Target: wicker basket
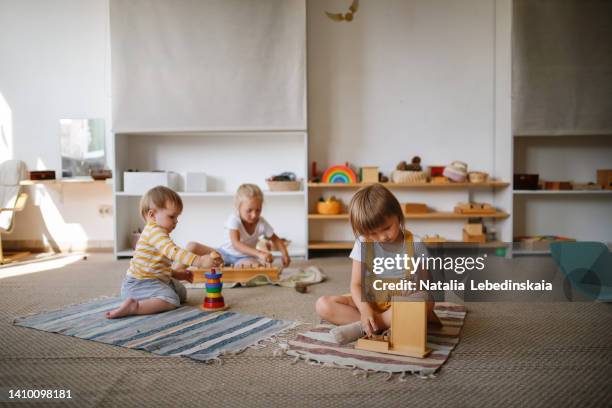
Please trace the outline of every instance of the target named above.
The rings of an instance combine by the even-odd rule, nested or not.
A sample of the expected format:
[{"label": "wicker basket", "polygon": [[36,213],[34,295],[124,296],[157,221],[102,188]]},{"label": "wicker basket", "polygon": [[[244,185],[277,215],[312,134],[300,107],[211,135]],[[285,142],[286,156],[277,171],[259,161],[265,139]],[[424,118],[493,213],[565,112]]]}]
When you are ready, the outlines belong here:
[{"label": "wicker basket", "polygon": [[487,181],[488,177],[488,173],[484,172],[471,172],[469,173],[468,174],[468,179],[470,183],[483,183]]},{"label": "wicker basket", "polygon": [[426,172],[422,171],[414,171],[394,170],[391,175],[391,180],[395,183],[407,184],[410,183],[427,183],[427,176]]},{"label": "wicker basket", "polygon": [[296,191],[300,190],[301,184],[301,180],[289,181],[276,181],[266,180],[268,187],[270,191]]}]

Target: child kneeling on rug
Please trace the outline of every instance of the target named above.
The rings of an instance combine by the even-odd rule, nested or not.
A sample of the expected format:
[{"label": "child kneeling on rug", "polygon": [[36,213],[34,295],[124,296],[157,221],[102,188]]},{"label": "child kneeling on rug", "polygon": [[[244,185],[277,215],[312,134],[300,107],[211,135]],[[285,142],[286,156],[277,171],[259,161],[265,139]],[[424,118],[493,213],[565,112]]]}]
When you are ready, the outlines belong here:
[{"label": "child kneeling on rug", "polygon": [[[358,191],[353,197],[349,206],[349,215],[352,228],[357,239],[351,252],[352,266],[350,294],[341,296],[323,296],[316,301],[316,312],[323,319],[338,326],[330,331],[340,345],[351,342],[365,335],[370,336],[384,331],[390,327],[391,319],[391,304],[387,302],[362,302],[362,263],[368,256],[362,257],[362,243],[371,242],[372,255],[387,257],[402,252],[413,256],[414,252],[412,234],[404,228],[405,219],[401,206],[393,194],[381,184],[373,184]],[[428,317],[433,321],[438,321],[433,312],[434,302],[428,302]],[[367,270],[372,273],[372,265],[366,265]],[[427,271],[417,271],[420,276]],[[400,271],[403,277],[407,271]]]},{"label": "child kneeling on rug", "polygon": [[147,315],[175,309],[186,300],[186,289],[178,280],[193,281],[193,274],[185,269],[176,271],[172,267],[172,262],[179,265],[192,266],[203,268],[223,265],[223,258],[212,250],[198,256],[175,245],[169,235],[175,228],[184,206],[179,195],[168,187],[158,186],[145,193],[140,202],[140,211],[146,225],[136,246],[134,254],[122,285],[121,296],[126,299],[120,307],[106,314],[107,318],[117,318],[132,315]]}]

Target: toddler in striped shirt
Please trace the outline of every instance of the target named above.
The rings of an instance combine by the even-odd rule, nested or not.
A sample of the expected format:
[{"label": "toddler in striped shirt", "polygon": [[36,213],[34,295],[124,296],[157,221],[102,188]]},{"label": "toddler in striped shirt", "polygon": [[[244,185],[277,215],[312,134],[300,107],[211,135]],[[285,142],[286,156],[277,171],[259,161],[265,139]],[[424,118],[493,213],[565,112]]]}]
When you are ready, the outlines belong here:
[{"label": "toddler in striped shirt", "polygon": [[194,281],[192,273],[184,268],[181,270],[173,269],[172,264],[205,268],[224,265],[222,257],[211,248],[201,245],[203,249],[200,256],[176,246],[169,235],[175,228],[184,205],[179,195],[168,187],[158,186],[145,193],[140,202],[141,215],[147,223],[136,246],[134,254],[122,285],[121,296],[126,300],[120,307],[105,314],[109,318],[117,318],[132,315],[143,315],[157,313],[174,309],[186,300],[186,289],[178,280]]}]

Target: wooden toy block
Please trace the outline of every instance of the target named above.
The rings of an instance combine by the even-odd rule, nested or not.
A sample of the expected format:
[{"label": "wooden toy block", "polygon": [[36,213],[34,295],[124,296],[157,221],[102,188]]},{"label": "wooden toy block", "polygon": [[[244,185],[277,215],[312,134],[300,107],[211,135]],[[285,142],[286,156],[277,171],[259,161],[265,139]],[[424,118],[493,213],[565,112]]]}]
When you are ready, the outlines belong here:
[{"label": "wooden toy block", "polygon": [[545,181],[544,184],[544,189],[547,190],[572,190],[573,187],[571,182],[567,181]]},{"label": "wooden toy block", "polygon": [[454,208],[454,212],[460,214],[472,214],[476,215],[493,214],[497,211],[495,208],[489,204],[485,203],[478,203],[472,202],[470,203],[460,203]]},{"label": "wooden toy block", "polygon": [[450,179],[444,176],[432,176],[430,182],[434,184],[446,184],[450,183]]},{"label": "wooden toy block", "polygon": [[377,183],[379,179],[379,170],[378,166],[367,166],[361,168],[361,182],[364,183]]},{"label": "wooden toy block", "polygon": [[[245,283],[256,276],[263,275],[267,276],[270,280],[275,281],[279,280],[280,268],[269,265],[267,266],[260,266],[256,267],[246,266],[236,266],[219,268],[222,272],[224,282],[239,283]],[[204,282],[211,283],[206,279],[205,274],[210,270],[204,269],[194,269],[192,271],[194,275],[194,283],[200,283]]]},{"label": "wooden toy block", "polygon": [[485,243],[486,241],[486,235],[482,234],[472,234],[468,233],[464,228],[463,230],[463,242],[474,243]]},{"label": "wooden toy block", "polygon": [[426,347],[427,343],[427,304],[424,299],[418,300],[407,300],[401,301],[401,297],[393,297],[391,309],[392,316],[391,321],[390,336],[374,336],[371,338],[362,338],[357,341],[355,348],[365,350],[421,358],[425,357],[432,351]]},{"label": "wooden toy block", "polygon": [[404,212],[407,213],[425,213],[429,212],[429,209],[426,204],[422,203],[405,203],[403,204],[404,208]]},{"label": "wooden toy block", "polygon": [[443,243],[447,241],[446,238],[437,234],[432,236],[425,235],[427,236],[422,237],[421,241],[425,243]]},{"label": "wooden toy block", "polygon": [[599,184],[603,189],[612,190],[612,169],[600,169],[598,170],[597,171],[597,184]]},{"label": "wooden toy block", "polygon": [[483,224],[479,223],[466,223],[463,228],[464,232],[465,232],[470,235],[482,235],[484,232]]}]

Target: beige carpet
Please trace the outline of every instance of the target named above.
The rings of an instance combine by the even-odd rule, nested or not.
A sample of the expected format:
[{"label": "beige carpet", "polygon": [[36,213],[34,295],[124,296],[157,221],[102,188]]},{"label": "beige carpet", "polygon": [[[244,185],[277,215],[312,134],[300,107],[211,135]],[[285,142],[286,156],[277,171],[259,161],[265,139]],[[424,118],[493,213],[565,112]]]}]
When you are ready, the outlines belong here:
[{"label": "beige carpet", "polygon": [[[411,377],[405,382],[387,381],[384,374],[361,378],[345,370],[313,366],[303,363],[292,365],[289,357],[272,357],[272,349],[249,350],[243,354],[225,358],[222,366],[207,365],[185,359],[155,356],[151,354],[13,326],[11,322],[15,316],[51,309],[105,295],[116,295],[128,261],[114,261],[112,256],[99,254],[58,269],[0,279],[0,388],[4,393],[10,387],[70,389],[73,396],[72,405],[82,407],[153,406],[286,406],[427,406],[431,407],[476,406],[530,406],[555,407],[564,406],[597,407],[610,406],[612,399],[612,304],[484,304],[470,304],[462,340],[435,379],[427,380]],[[299,294],[292,289],[269,286],[226,290],[224,296],[235,311],[315,323],[314,302],[321,295],[347,292],[349,265],[347,258],[325,258],[311,261],[323,269],[330,279],[325,283],[309,287],[308,294]],[[550,258],[543,258],[534,270],[544,273],[554,267]],[[189,301],[199,304],[202,294],[192,290]]]}]

